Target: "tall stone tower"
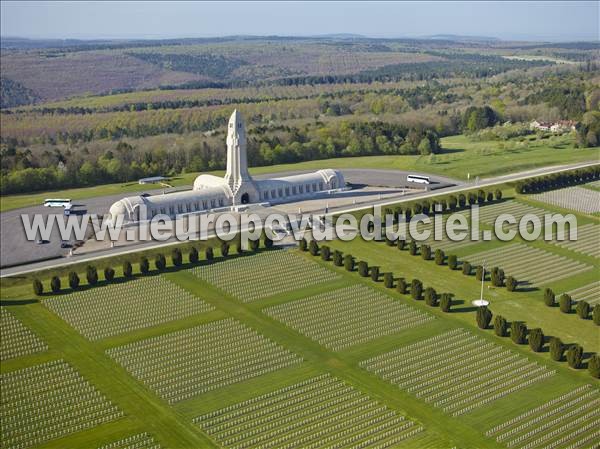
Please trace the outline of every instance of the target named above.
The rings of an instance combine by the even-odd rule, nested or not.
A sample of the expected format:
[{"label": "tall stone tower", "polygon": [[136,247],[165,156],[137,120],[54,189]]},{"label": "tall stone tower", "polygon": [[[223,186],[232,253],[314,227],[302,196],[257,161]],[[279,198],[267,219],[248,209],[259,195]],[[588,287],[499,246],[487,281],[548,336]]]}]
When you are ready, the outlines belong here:
[{"label": "tall stone tower", "polygon": [[245,127],[241,115],[236,109],[232,114],[228,123],[228,132],[226,141],[227,145],[227,170],[224,178],[233,193],[233,204],[236,205],[259,201],[257,189],[248,171],[247,162]]}]

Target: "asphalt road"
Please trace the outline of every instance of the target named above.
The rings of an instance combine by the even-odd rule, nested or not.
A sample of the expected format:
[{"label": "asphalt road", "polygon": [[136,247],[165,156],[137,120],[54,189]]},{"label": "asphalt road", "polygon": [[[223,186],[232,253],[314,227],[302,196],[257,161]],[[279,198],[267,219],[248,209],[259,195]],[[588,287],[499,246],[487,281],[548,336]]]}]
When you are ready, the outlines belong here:
[{"label": "asphalt road", "polygon": [[[0,213],[0,243],[2,250],[0,254],[0,267],[9,267],[26,264],[42,260],[64,258],[69,252],[70,248],[61,248],[62,241],[56,225],[49,239],[40,244],[27,239],[22,221],[22,214],[32,217],[37,213],[45,219],[50,214],[62,214],[63,208],[50,208],[39,205]],[[349,169],[343,171],[346,181],[357,186],[398,187],[404,187],[411,184],[407,182],[406,177],[409,173],[391,170],[365,170]],[[74,208],[82,213],[105,215],[112,204],[122,198],[122,194],[112,195],[92,198],[74,202]],[[430,189],[444,188],[460,182],[448,178],[431,176],[432,182]],[[289,171],[280,173],[256,176],[255,179],[265,179],[309,172],[311,171]],[[186,190],[185,186],[174,189],[163,189],[164,193],[178,190]],[[146,193],[141,190],[128,196]],[[76,240],[72,239],[68,243],[73,246]],[[154,191],[155,195],[163,192]]]},{"label": "asphalt road", "polygon": [[[512,174],[489,178],[467,184],[446,178],[437,178],[432,176],[433,181],[439,183],[433,185],[438,188],[434,192],[426,191],[399,198],[375,201],[371,204],[385,205],[434,196],[441,192],[448,193],[457,192],[475,187],[486,187],[527,178],[533,176],[544,175],[572,169],[585,167],[598,164],[597,161],[540,168]],[[13,276],[56,266],[60,266],[89,261],[121,254],[131,253],[150,248],[170,245],[178,243],[176,240],[165,242],[147,242],[128,247],[118,247],[102,251],[95,254],[76,255],[67,259],[60,256],[65,250],[54,253],[49,249],[46,254],[54,254],[59,259],[44,260],[1,269],[0,277]],[[3,261],[6,252],[22,252],[40,255],[40,245],[25,240],[23,228],[20,221],[20,214],[48,213],[48,209],[41,206],[5,212],[1,214],[2,227],[1,232]],[[406,185],[406,176],[410,173],[390,170],[368,170],[351,169],[342,171],[348,183],[376,186],[399,187]],[[112,202],[122,197],[113,195],[85,200],[85,207],[89,213],[105,213]],[[367,206],[363,204],[359,206],[350,206],[332,211],[337,213],[363,209]],[[293,173],[288,172],[279,174],[255,177],[259,179],[266,177],[284,176]],[[57,244],[60,251],[60,240]]]}]

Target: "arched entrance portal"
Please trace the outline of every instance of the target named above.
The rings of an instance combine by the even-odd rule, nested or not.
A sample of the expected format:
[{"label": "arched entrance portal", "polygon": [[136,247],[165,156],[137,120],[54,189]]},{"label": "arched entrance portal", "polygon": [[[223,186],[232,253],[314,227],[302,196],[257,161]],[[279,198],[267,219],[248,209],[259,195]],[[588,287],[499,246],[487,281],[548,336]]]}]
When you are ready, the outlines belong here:
[{"label": "arched entrance portal", "polygon": [[250,202],[249,195],[248,193],[244,193],[241,197],[241,203],[244,204],[248,204]]}]

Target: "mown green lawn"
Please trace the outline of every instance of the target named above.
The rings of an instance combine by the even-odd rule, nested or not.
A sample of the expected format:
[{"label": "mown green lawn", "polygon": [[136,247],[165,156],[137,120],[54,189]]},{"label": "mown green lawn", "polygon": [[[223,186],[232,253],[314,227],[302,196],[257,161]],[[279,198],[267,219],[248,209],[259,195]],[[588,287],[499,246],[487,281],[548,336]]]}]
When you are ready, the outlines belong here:
[{"label": "mown green lawn", "polygon": [[[427,173],[432,173],[463,180],[469,175],[473,179],[477,177],[491,177],[539,167],[587,161],[600,161],[600,148],[574,149],[571,137],[558,136],[547,139],[523,142],[511,141],[507,143],[496,141],[474,142],[464,135],[442,138],[442,145],[444,150],[441,154],[425,156],[371,156],[347,158],[339,158],[251,168],[250,172],[254,175],[274,173],[293,170],[317,170],[323,168],[348,168],[412,170]],[[58,198],[84,199],[98,196],[122,194],[163,188],[162,186],[140,185],[136,182],[129,183],[107,184],[92,187],[68,189],[56,191],[14,195],[7,195],[0,197],[0,212],[13,209],[41,204],[45,198],[53,197]],[[176,177],[169,183],[174,186],[190,186],[198,173],[187,173]],[[223,176],[223,171],[210,172],[219,176]]]},{"label": "mown green lawn", "polygon": [[[215,311],[93,342],[88,341],[42,305],[44,298],[34,298],[28,284],[2,288],[1,297],[4,305],[36,333],[51,347],[49,352],[11,360],[2,364],[0,371],[5,372],[53,359],[62,358],[74,366],[79,372],[125,412],[126,418],[47,443],[40,447],[81,449],[98,446],[137,432],[150,432],[164,448],[214,447],[214,443],[192,423],[192,419],[201,414],[230,405],[325,372],[330,373],[424,426],[425,432],[403,443],[401,447],[422,448],[460,447],[465,448],[501,447],[493,440],[484,436],[485,430],[584,383],[594,382],[585,370],[573,371],[564,364],[550,361],[546,354],[534,354],[526,346],[518,347],[508,340],[475,328],[473,311],[459,311],[468,305],[457,306],[453,313],[446,314],[383,287],[382,282],[374,282],[303,253],[303,256],[338,272],[341,279],[247,303],[243,303],[205,283],[185,269],[169,270],[162,275],[215,306]],[[357,366],[360,361],[459,326],[558,371],[556,375],[455,419]],[[130,375],[104,353],[105,349],[200,324],[225,317],[233,317],[304,358],[302,364],[212,391],[170,406]],[[387,293],[394,299],[433,314],[437,319],[418,327],[383,337],[337,352],[331,351],[262,313],[263,308],[353,284],[360,283]],[[478,283],[459,274],[386,246],[382,243],[356,241],[351,243],[336,242],[331,245],[398,274],[418,277],[442,291],[454,291],[459,299],[472,298],[478,291]],[[590,350],[598,330],[592,324],[537,305],[534,296],[498,292],[491,308],[496,312],[502,303],[508,319],[528,319],[533,315],[544,321],[544,329],[558,336],[564,328],[575,328],[577,338]],[[528,310],[515,307],[519,303]]]}]

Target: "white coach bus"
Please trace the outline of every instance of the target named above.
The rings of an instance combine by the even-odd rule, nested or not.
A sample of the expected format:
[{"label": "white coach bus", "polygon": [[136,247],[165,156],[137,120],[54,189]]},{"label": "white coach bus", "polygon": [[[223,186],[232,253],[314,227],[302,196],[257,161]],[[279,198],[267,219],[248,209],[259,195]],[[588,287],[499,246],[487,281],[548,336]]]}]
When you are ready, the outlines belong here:
[{"label": "white coach bus", "polygon": [[430,178],[426,176],[414,175],[408,175],[407,177],[407,181],[422,184],[430,184]]},{"label": "white coach bus", "polygon": [[44,203],[42,204],[46,207],[61,207],[65,208],[67,207],[71,207],[71,199],[45,199]]}]

